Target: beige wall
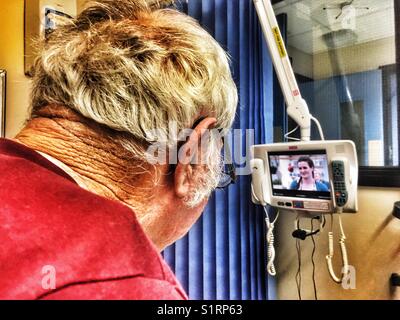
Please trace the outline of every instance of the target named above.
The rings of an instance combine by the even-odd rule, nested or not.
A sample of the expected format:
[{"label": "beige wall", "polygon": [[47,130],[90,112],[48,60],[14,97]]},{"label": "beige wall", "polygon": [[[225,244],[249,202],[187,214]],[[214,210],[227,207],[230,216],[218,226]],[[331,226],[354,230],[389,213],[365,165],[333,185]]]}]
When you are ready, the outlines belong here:
[{"label": "beige wall", "polygon": [[[400,273],[400,220],[393,218],[391,214],[394,202],[400,200],[400,189],[382,189],[360,188],[359,195],[359,213],[352,215],[343,215],[343,219],[346,236],[350,264],[356,268],[356,290],[345,290],[330,279],[327,269],[325,257],[328,249],[327,234],[328,224],[323,233],[316,237],[317,249],[315,254],[317,287],[319,299],[391,299],[395,297],[396,291],[393,295],[388,284],[391,273]],[[294,215],[285,211],[281,216],[277,230],[277,283],[279,299],[298,299],[295,278],[297,270],[297,257],[294,238],[292,238]],[[311,258],[312,244],[310,237],[301,242],[302,250],[302,293],[303,299],[313,299],[312,272]],[[335,227],[335,272],[339,274],[341,259],[337,239],[337,231]],[[304,220],[302,227],[310,230],[309,220]],[[337,217],[335,221],[337,226]]]},{"label": "beige wall", "polygon": [[40,0],[39,3],[40,3],[40,7],[43,8],[44,6],[48,6],[59,10],[61,9],[64,12],[70,15],[76,15],[77,9],[77,0]]},{"label": "beige wall", "polygon": [[[1,47],[0,54],[0,68],[5,69],[7,73],[6,117],[6,137],[11,138],[21,129],[28,115],[30,84],[29,78],[25,76],[24,71],[24,0],[0,0],[0,43]],[[64,7],[70,12],[75,12],[77,4],[75,0],[67,0]],[[61,1],[47,0],[46,2],[55,5]]]},{"label": "beige wall", "polygon": [[[341,74],[349,74],[378,69],[379,67],[395,63],[395,40],[392,36],[391,38],[382,39],[354,46],[338,49],[336,52],[340,60],[340,68]],[[288,51],[290,56],[293,60],[293,68],[296,73],[303,75],[316,80],[323,79],[338,75],[338,69],[333,69],[329,52],[328,51],[312,55],[306,53],[293,47],[289,46]]]},{"label": "beige wall", "polygon": [[[395,53],[395,37],[382,39],[355,46],[343,48],[336,50],[339,57],[340,68],[341,74],[349,74],[378,69],[380,67],[386,65],[394,64],[396,60]],[[332,69],[332,64],[329,56],[329,52],[324,52],[313,56],[313,71],[315,80],[331,77],[338,74],[337,70]]]},{"label": "beige wall", "polygon": [[24,60],[23,56],[24,48],[24,43],[23,39],[24,31],[24,0],[0,0],[0,68],[7,70],[6,119],[6,137],[13,137],[21,128],[27,116],[27,112],[29,103],[29,94],[30,86],[28,78],[24,74]]},{"label": "beige wall", "polygon": [[77,11],[78,13],[82,11],[86,2],[88,1],[86,0],[77,0]]},{"label": "beige wall", "polygon": [[314,60],[312,55],[305,53],[302,51],[297,49],[297,48],[289,46],[288,51],[289,55],[292,60],[292,66],[296,73],[307,77],[313,79],[314,77]]}]

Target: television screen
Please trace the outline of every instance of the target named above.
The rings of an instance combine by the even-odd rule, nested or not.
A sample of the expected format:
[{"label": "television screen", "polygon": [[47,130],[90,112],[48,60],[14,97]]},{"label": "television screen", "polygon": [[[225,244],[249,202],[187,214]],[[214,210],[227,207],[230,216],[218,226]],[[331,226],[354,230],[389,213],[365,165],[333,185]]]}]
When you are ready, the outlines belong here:
[{"label": "television screen", "polygon": [[327,156],[325,150],[314,150],[310,151],[295,151],[273,152],[268,152],[272,187],[274,196],[320,199],[326,200],[331,198],[329,173]]}]

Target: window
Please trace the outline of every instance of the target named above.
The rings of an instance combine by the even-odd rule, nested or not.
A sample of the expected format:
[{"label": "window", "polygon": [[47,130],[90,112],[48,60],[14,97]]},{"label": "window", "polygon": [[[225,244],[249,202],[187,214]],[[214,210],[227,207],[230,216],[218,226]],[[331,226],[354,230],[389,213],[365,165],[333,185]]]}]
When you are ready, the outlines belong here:
[{"label": "window", "polygon": [[[397,98],[398,88],[398,72],[397,63],[399,54],[396,48],[396,38],[399,32],[398,22],[399,16],[399,0],[355,0],[351,1],[323,0],[308,0],[292,1],[275,1],[274,8],[276,14],[284,18],[277,19],[287,24],[283,28],[286,34],[288,51],[304,98],[307,102],[311,113],[320,120],[326,138],[330,140],[347,139],[355,141],[360,168],[360,185],[393,187],[400,186],[399,147],[399,102]],[[276,141],[282,141],[284,134],[292,129],[293,124],[284,119],[275,123]],[[311,139],[319,139],[317,130],[313,130]]]}]

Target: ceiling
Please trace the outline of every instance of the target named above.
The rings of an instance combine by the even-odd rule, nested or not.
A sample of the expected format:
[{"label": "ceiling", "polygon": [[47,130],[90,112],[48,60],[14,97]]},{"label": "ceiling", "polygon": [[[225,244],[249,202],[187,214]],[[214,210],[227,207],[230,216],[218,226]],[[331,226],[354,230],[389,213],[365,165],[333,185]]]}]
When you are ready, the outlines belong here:
[{"label": "ceiling", "polygon": [[353,3],[341,9],[346,0],[284,0],[274,5],[274,9],[276,14],[286,13],[288,17],[288,44],[306,53],[314,55],[328,50],[328,47],[322,35],[335,31],[341,36],[335,39],[335,48],[356,45],[380,39],[392,37],[395,35],[394,10],[393,0],[354,0]]}]

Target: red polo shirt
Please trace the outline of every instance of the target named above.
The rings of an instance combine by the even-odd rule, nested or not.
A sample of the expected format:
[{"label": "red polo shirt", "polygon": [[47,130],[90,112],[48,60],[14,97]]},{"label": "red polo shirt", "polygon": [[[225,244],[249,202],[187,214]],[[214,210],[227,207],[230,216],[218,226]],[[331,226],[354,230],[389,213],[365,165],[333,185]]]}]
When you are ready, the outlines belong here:
[{"label": "red polo shirt", "polygon": [[0,138],[0,299],[187,299],[186,295],[171,271],[141,228],[133,212],[122,204],[96,195],[81,188],[66,173],[36,152],[18,143]]}]

